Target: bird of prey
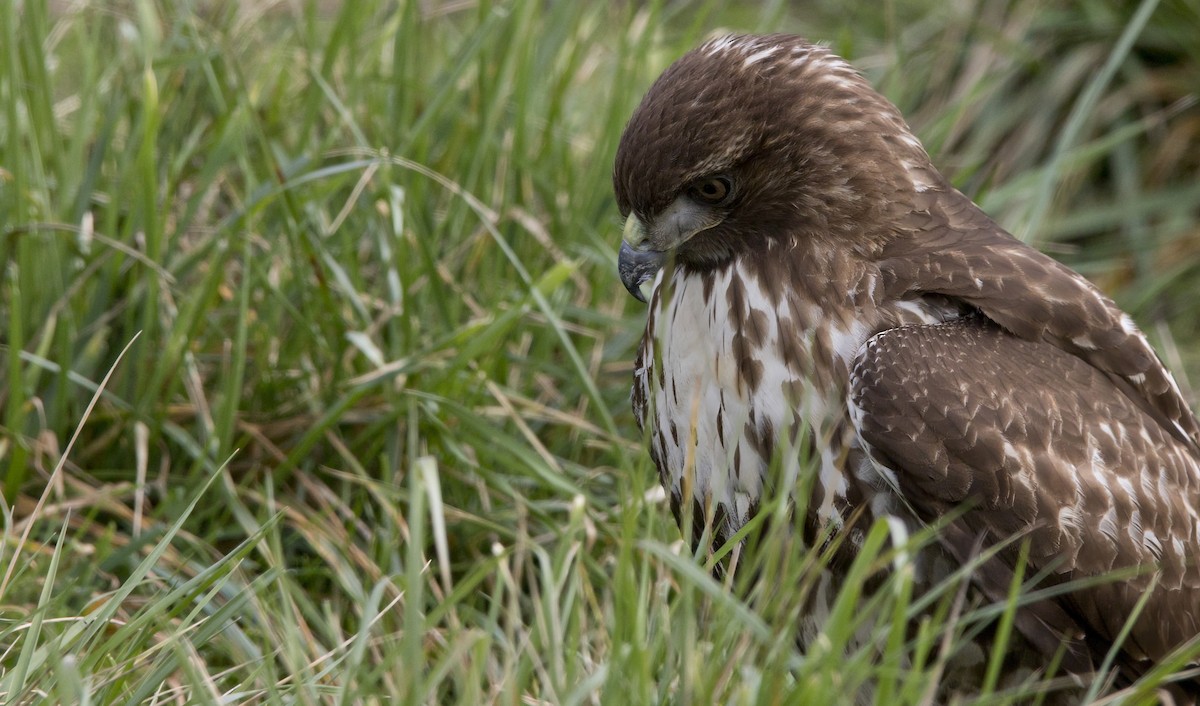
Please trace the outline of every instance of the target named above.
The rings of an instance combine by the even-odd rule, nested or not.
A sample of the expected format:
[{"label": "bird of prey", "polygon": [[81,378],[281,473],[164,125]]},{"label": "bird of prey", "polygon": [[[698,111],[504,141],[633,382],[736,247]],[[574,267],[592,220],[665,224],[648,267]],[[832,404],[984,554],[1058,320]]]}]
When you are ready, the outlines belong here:
[{"label": "bird of prey", "polygon": [[[1017,566],[1019,537],[1028,542],[1027,577],[1042,571],[1057,585],[1128,569],[1126,579],[1099,582],[1019,608],[1015,627],[1034,654],[1063,656],[1064,669],[1082,676],[1097,668],[1141,600],[1145,603],[1120,647],[1120,668],[1132,680],[1200,633],[1200,426],[1176,382],[1130,317],[1083,277],[1005,232],[938,172],[898,111],[843,59],[796,36],[776,35],[715,38],[681,57],[657,79],[633,114],[618,145],[613,177],[616,200],[627,224],[618,264],[624,284],[640,300],[642,283],[654,280],[645,332],[635,364],[632,406],[676,515],[695,518],[694,534],[722,544],[755,515],[767,492],[791,492],[808,536],[845,533],[841,551],[854,553],[869,523],[882,518],[913,530],[942,523],[923,566],[962,565],[984,547],[1010,542],[972,575],[974,595],[1003,601]],[[815,460],[812,476],[787,488],[771,488],[771,459],[795,453],[807,443]]]}]

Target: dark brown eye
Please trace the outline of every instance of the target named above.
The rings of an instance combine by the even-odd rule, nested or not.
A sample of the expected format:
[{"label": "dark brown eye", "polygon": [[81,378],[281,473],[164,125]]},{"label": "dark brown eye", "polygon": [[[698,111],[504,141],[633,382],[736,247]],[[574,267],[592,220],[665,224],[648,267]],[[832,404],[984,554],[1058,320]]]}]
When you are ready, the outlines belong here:
[{"label": "dark brown eye", "polygon": [[689,194],[695,199],[703,203],[711,205],[723,205],[729,201],[733,194],[733,184],[731,179],[725,176],[713,176],[696,181],[689,189]]}]

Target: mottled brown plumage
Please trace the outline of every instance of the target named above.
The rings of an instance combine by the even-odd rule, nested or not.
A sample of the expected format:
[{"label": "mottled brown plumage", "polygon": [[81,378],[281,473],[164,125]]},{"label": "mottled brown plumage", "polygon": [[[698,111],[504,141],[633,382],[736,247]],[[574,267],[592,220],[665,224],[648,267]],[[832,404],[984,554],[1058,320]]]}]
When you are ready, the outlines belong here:
[{"label": "mottled brown plumage", "polygon": [[[651,296],[647,328],[635,367],[634,409],[675,510],[695,506],[696,538],[707,527],[721,543],[755,514],[764,493],[808,486],[806,532],[845,531],[852,554],[864,528],[850,519],[895,518],[913,529],[951,516],[925,565],[966,561],[979,548],[1027,535],[1032,566],[1059,584],[1123,569],[1139,574],[1022,608],[1015,623],[1024,640],[1048,657],[1065,646],[1067,669],[1083,675],[1097,666],[1144,592],[1153,590],[1122,651],[1122,677],[1132,679],[1200,631],[1200,426],[1170,374],[1132,321],[1083,277],[1008,235],[938,173],[896,109],[843,60],[794,36],[718,38],[684,56],[658,79],[632,117],[619,146],[614,172],[616,198],[627,223],[621,276],[632,292],[663,263],[667,265]],[[1017,555],[1004,549],[972,578],[976,591],[995,600],[1004,599]],[[768,487],[767,466],[782,454],[785,479],[801,472],[796,449],[809,442],[818,459],[814,483]],[[812,620],[800,628],[809,637],[821,628]],[[837,571],[823,578],[836,589]]]}]

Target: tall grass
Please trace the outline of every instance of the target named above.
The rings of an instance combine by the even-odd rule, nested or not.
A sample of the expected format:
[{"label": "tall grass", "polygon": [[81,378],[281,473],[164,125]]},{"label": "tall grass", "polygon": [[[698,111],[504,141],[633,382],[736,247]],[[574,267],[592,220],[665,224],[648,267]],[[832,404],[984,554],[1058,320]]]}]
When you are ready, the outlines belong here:
[{"label": "tall grass", "polygon": [[[0,350],[0,467],[5,507],[0,559],[0,701],[11,703],[273,702],[536,703],[834,703],[870,685],[877,699],[912,704],[929,697],[947,651],[995,615],[960,603],[955,585],[915,606],[904,570],[868,602],[847,594],[816,648],[802,654],[791,639],[821,557],[783,535],[769,537],[762,567],[773,580],[731,591],[683,548],[627,409],[631,357],[644,314],[613,277],[619,226],[608,177],[617,137],[645,87],[672,59],[715,30],[797,31],[851,56],[904,110],[942,168],[1004,223],[1095,278],[1149,329],[1178,372],[1200,371],[1200,226],[1197,8],[1181,0],[1117,9],[1109,3],[887,3],[752,4],[512,2],[180,3],[128,2],[0,3]],[[856,570],[867,573],[901,555],[882,525]],[[1016,702],[1045,685],[997,684],[987,703]],[[1124,695],[1134,704],[1152,698],[1153,679]]]}]

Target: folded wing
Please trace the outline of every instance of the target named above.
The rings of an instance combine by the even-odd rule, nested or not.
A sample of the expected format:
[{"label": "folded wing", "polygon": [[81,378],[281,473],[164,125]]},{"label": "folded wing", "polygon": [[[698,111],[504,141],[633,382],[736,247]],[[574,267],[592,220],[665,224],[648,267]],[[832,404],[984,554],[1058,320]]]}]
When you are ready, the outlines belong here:
[{"label": "folded wing", "polygon": [[[1073,671],[1101,657],[1147,590],[1154,589],[1122,649],[1130,661],[1157,660],[1200,632],[1200,462],[1187,443],[1121,390],[1110,375],[1050,342],[1018,338],[981,315],[946,324],[897,328],[875,335],[862,349],[853,369],[849,398],[854,424],[874,463],[894,474],[901,497],[924,522],[954,515],[941,540],[964,562],[974,547],[1002,542],[1016,535],[1028,536],[1032,569],[1050,569],[1053,582],[1066,582],[1123,570],[1138,570],[1137,575],[1052,598],[1018,616],[1018,628],[1035,644],[1051,652],[1065,641]],[[1004,597],[1018,550],[1013,544],[974,577],[993,598]]]}]

